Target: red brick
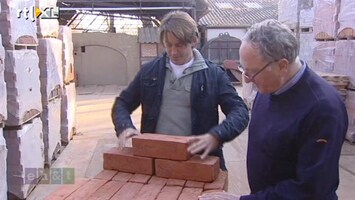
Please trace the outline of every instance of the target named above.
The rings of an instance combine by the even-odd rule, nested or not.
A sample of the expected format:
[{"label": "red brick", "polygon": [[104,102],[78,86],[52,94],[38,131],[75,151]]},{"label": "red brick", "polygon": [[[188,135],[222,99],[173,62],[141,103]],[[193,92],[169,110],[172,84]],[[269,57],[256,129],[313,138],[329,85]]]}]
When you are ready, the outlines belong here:
[{"label": "red brick", "polygon": [[188,180],[207,182],[212,182],[217,178],[219,171],[219,158],[214,156],[208,156],[203,161],[198,155],[194,155],[190,160],[186,161],[177,161],[157,159],[155,161],[155,166],[156,176],[168,178],[172,178]]},{"label": "red brick", "polygon": [[127,182],[130,180],[133,175],[132,173],[120,172],[119,172],[111,179],[115,181],[120,181]]},{"label": "red brick", "polygon": [[117,171],[111,170],[104,170],[102,171],[93,178],[95,179],[110,180],[117,174]]},{"label": "red brick", "polygon": [[157,200],[177,200],[180,195],[181,191],[182,191],[182,187],[180,186],[165,186],[161,191],[156,199]]},{"label": "red brick", "polygon": [[123,185],[127,182],[117,181],[112,181],[108,182],[97,190],[97,191],[88,198],[88,200],[109,200]]},{"label": "red brick", "polygon": [[129,178],[129,182],[143,183],[144,184],[148,183],[148,182],[151,177],[150,175],[140,174],[134,174],[131,178],[130,180]]},{"label": "red brick", "polygon": [[169,178],[166,184],[166,185],[171,186],[184,186],[186,182],[186,180],[178,179]]},{"label": "red brick", "polygon": [[153,168],[154,163],[152,158],[149,158],[137,156],[133,155],[133,151],[132,148],[124,147],[126,148],[124,148],[120,150],[117,148],[113,148],[104,153],[104,169],[109,170],[116,170],[124,172],[135,173],[145,174],[149,175],[153,175],[154,173],[154,166]]},{"label": "red brick", "polygon": [[122,186],[120,190],[112,197],[111,196],[111,200],[125,200],[132,199],[140,190],[143,186],[143,184],[141,183],[136,183],[128,182],[123,186]]},{"label": "red brick", "polygon": [[196,181],[190,181],[190,180],[186,182],[185,187],[194,188],[204,188],[204,184],[205,184],[204,182]]},{"label": "red brick", "polygon": [[167,159],[176,160],[188,160],[191,156],[187,150],[188,144],[188,138],[183,136],[177,136],[158,134],[153,134],[145,133],[133,138],[132,141],[133,151],[134,155],[147,157]]},{"label": "red brick", "polygon": [[76,179],[74,184],[63,185],[61,186],[53,192],[48,196],[44,199],[47,200],[62,200],[69,196],[71,194],[83,185],[89,181],[89,179]]},{"label": "red brick", "polygon": [[154,176],[152,176],[148,183],[151,184],[164,185],[162,186],[166,185],[167,181],[167,179],[165,178]]},{"label": "red brick", "polygon": [[204,186],[204,191],[209,190],[222,190],[227,191],[228,189],[228,172],[226,171],[220,171],[220,172],[216,180],[211,183],[206,183]]},{"label": "red brick", "polygon": [[182,191],[182,192],[179,197],[178,200],[198,200],[198,197],[202,194],[202,190],[204,189],[201,188],[184,188]]},{"label": "red brick", "polygon": [[103,185],[108,181],[106,180],[92,179],[78,189],[67,198],[65,199],[67,200],[71,200],[86,199]]},{"label": "red brick", "polygon": [[133,200],[155,200],[158,195],[163,187],[163,185],[149,184],[145,184],[138,193],[134,196]]}]

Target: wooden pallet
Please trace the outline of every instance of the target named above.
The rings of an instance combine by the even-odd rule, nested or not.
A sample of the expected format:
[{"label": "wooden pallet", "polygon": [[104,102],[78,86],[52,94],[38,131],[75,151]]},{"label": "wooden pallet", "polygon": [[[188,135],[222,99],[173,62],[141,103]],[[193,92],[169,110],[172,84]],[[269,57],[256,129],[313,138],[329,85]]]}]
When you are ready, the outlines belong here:
[{"label": "wooden pallet", "polygon": [[49,98],[48,96],[48,101],[52,101],[53,99],[61,97],[62,93],[62,89],[60,85],[57,85],[50,93]]},{"label": "wooden pallet", "polygon": [[36,41],[33,37],[29,36],[22,36],[17,39],[15,44],[13,45],[5,44],[7,43],[6,41],[2,43],[5,43],[4,48],[7,50],[19,50],[28,49],[37,50],[38,43]]}]

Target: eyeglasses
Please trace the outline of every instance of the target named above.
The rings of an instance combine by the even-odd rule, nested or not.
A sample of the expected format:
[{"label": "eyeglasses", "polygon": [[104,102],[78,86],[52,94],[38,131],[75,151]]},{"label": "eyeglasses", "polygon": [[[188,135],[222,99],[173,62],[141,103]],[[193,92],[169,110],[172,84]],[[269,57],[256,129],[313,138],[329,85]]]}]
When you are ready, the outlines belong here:
[{"label": "eyeglasses", "polygon": [[238,70],[241,71],[245,78],[249,81],[255,80],[253,79],[265,69],[272,63],[278,61],[276,60],[272,61],[269,62],[259,70],[251,76],[247,75],[245,70],[242,65],[240,65],[238,66]]}]

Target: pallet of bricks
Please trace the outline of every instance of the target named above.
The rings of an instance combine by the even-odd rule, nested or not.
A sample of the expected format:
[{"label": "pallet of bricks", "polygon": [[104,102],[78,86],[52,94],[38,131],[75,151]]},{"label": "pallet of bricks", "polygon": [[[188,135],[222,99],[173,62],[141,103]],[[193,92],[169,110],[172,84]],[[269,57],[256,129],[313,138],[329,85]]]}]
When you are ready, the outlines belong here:
[{"label": "pallet of bricks", "polygon": [[[7,166],[0,170],[6,169],[6,175],[4,176],[1,170],[1,176],[6,178],[6,180],[1,180],[0,198],[5,199],[9,198],[22,199],[26,198],[30,192],[38,182],[41,174],[37,174],[38,169],[42,169],[44,165],[44,150],[42,124],[40,117],[42,110],[40,87],[40,79],[39,58],[36,50],[38,43],[36,32],[36,24],[22,16],[18,17],[19,10],[33,7],[35,4],[34,0],[21,1],[13,0],[0,0],[1,6],[0,19],[1,49],[0,53],[1,67],[5,69],[0,75],[0,93],[1,105],[0,114],[6,119],[2,122],[1,137],[4,136],[7,148],[7,154],[6,163],[4,163],[3,154],[1,150],[1,166]],[[34,176],[29,178],[25,175],[31,172]],[[8,191],[2,191],[6,186]],[[3,85],[5,80],[6,88]],[[4,114],[4,104],[6,110]],[[4,143],[1,142],[0,147]],[[33,174],[34,170],[36,174]]]},{"label": "pallet of bricks", "polygon": [[[61,130],[61,106],[63,87],[62,45],[62,40],[59,39],[59,21],[56,19],[43,19],[39,16],[36,20],[38,41],[38,45],[37,52],[39,57],[40,77],[43,112],[41,118],[43,125],[43,137],[45,149],[44,150],[45,166],[50,167],[54,160],[56,160],[62,148],[60,128]],[[45,1],[35,0],[36,7],[44,8],[45,7],[55,7],[58,0],[49,0]]]},{"label": "pallet of bricks", "polygon": [[62,42],[62,49],[63,81],[63,86],[61,102],[61,129],[60,129],[62,145],[67,145],[70,141],[76,132],[76,90],[74,68],[73,46],[72,37],[72,31],[70,27],[66,26],[59,26],[59,38]]},{"label": "pallet of bricks", "polygon": [[92,179],[77,179],[74,184],[62,185],[45,199],[105,199],[126,200],[130,199],[159,200],[197,200],[199,196],[206,192],[217,191],[226,191],[228,186],[228,173],[219,169],[219,157],[209,156],[203,160],[197,155],[192,156],[187,152],[188,141],[187,137],[145,133],[135,137],[132,140],[132,147],[125,147],[121,149],[115,147],[105,152],[103,164],[104,170],[102,171]]},{"label": "pallet of bricks", "polygon": [[[355,61],[355,12],[353,9],[355,6],[355,1],[349,0],[314,0],[315,16],[314,25],[316,45],[313,55],[314,65],[314,69],[320,72],[327,72],[325,78],[338,89],[344,98],[349,118],[349,127],[346,139],[352,143],[355,143]],[[348,82],[347,86],[344,89],[344,85]]]}]

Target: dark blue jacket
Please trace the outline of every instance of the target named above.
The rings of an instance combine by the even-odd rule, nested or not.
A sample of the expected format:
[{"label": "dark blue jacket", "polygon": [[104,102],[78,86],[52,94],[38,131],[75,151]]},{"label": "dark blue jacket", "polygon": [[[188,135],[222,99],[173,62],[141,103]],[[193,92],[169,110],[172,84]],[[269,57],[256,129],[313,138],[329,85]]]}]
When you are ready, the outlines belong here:
[{"label": "dark blue jacket", "polygon": [[[208,132],[214,135],[222,143],[232,140],[242,132],[248,124],[249,119],[247,107],[239,96],[229,80],[224,70],[212,62],[206,61],[208,68],[194,73],[193,75],[191,93],[191,108],[192,130],[193,135],[200,135]],[[162,101],[162,94],[164,86],[166,67],[166,54],[144,65],[130,84],[116,99],[112,111],[112,118],[117,135],[127,128],[135,128],[129,115],[140,105],[142,106],[141,129],[141,133],[154,133],[155,131]],[[225,120],[219,124],[218,105],[220,105],[222,111],[226,116]],[[212,154],[220,157],[222,165],[224,166],[223,154],[221,148]]]}]

